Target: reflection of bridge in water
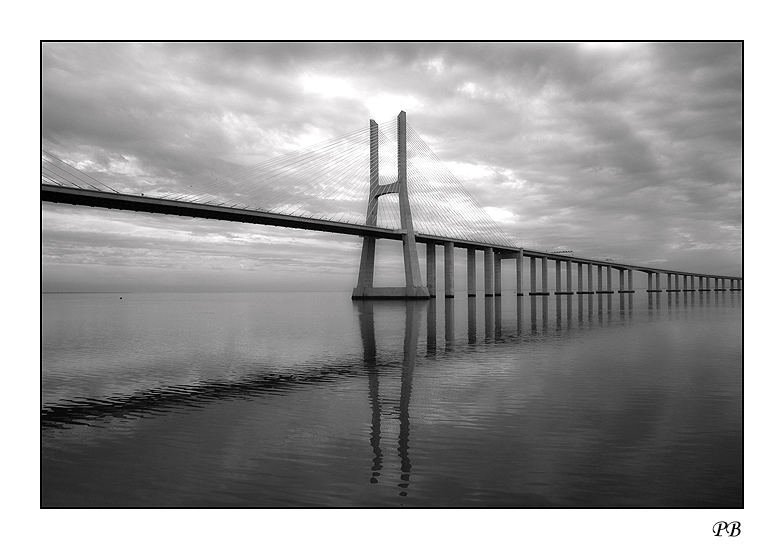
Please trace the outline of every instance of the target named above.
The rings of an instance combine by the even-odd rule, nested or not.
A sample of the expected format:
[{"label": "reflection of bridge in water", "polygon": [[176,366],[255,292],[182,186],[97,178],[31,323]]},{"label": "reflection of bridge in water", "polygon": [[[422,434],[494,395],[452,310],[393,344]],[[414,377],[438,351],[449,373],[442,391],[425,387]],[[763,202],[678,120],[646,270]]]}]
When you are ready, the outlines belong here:
[{"label": "reflection of bridge in water", "polygon": [[[595,295],[467,298],[466,302],[449,299],[422,301],[410,300],[399,302],[364,300],[354,303],[362,346],[361,356],[348,355],[329,364],[302,364],[293,372],[266,372],[231,380],[214,380],[184,385],[162,386],[125,395],[112,395],[105,398],[77,399],[44,405],[42,412],[43,432],[116,419],[137,420],[169,413],[184,413],[206,407],[217,401],[283,396],[316,384],[340,382],[359,377],[367,377],[369,411],[370,483],[379,483],[384,469],[389,469],[389,458],[385,458],[382,443],[382,417],[392,415],[397,421],[397,468],[399,495],[406,496],[416,467],[411,458],[412,424],[410,414],[417,359],[429,359],[482,345],[517,346],[523,351],[528,337],[550,333],[567,333],[572,329],[601,327],[632,317],[636,306],[650,317],[683,308],[742,305],[740,294],[717,293],[712,295],[698,294],[651,294],[635,303],[632,295]],[[392,358],[380,353],[377,332],[378,314],[404,312],[403,327],[383,322],[385,333],[403,328],[402,350],[395,350]],[[400,375],[399,399],[395,408],[385,411],[380,388],[381,380]],[[456,318],[455,307],[460,305],[460,318]],[[531,315],[523,315],[526,307]],[[456,333],[458,325],[464,332]]]}]

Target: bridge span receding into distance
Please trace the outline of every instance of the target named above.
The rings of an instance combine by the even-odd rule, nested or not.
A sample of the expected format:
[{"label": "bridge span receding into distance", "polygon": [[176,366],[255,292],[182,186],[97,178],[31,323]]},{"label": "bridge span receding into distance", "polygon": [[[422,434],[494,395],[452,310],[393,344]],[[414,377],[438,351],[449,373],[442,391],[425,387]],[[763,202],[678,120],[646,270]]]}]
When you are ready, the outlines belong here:
[{"label": "bridge span receding into distance", "polygon": [[[619,293],[634,293],[633,271],[647,274],[647,292],[742,291],[742,277],[683,271],[573,256],[518,247],[505,242],[463,238],[415,231],[409,199],[408,178],[407,138],[405,112],[401,112],[397,120],[397,179],[392,183],[382,185],[379,181],[378,125],[371,119],[369,131],[370,157],[368,206],[365,224],[253,209],[101,190],[92,185],[92,189],[74,183],[76,168],[68,167],[68,177],[45,166],[42,158],[41,200],[47,202],[263,225],[318,231],[361,237],[363,242],[358,281],[352,299],[428,299],[436,296],[436,246],[443,246],[444,293],[447,298],[454,297],[454,248],[466,249],[467,279],[467,294],[476,297],[476,251],[482,252],[484,265],[484,296],[501,295],[501,261],[507,259],[516,261],[516,295],[523,295],[524,257],[529,261],[529,295],[550,295],[548,261],[555,262],[555,295],[615,293],[612,286],[612,270],[618,271]],[[402,241],[406,286],[399,288],[383,288],[373,286],[375,243],[379,239]],[[378,198],[386,194],[398,194],[400,229],[377,226]],[[426,245],[426,283],[422,283],[416,246],[417,242]],[[667,289],[662,288],[661,275],[667,275]],[[537,285],[537,271],[541,272],[541,280]],[[576,271],[576,286],[572,283]]]}]

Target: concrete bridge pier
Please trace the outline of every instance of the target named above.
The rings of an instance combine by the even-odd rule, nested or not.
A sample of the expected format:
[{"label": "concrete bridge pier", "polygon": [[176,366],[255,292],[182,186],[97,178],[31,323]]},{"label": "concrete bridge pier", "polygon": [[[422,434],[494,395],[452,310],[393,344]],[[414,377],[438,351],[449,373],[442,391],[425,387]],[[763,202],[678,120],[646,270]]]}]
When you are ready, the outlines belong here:
[{"label": "concrete bridge pier", "polygon": [[476,250],[472,248],[467,248],[467,289],[468,297],[476,297]]},{"label": "concrete bridge pier", "polygon": [[674,276],[675,280],[675,292],[680,292],[680,284],[679,286],[680,275],[675,274],[677,275]]},{"label": "concrete bridge pier", "polygon": [[529,257],[529,262],[530,276],[529,274],[530,282],[529,295],[536,295],[536,262],[535,257]]},{"label": "concrete bridge pier", "polygon": [[619,281],[619,293],[625,293],[625,270],[621,268],[622,269],[618,269]]},{"label": "concrete bridge pier", "polygon": [[596,294],[600,294],[604,293],[603,289],[603,269],[601,265],[597,265],[597,289]]},{"label": "concrete bridge pier", "polygon": [[606,266],[606,274],[607,278],[606,283],[606,289],[602,290],[602,274],[603,266],[597,266],[598,281],[596,294],[610,294],[614,293],[612,289],[612,271],[610,266]]},{"label": "concrete bridge pier", "polygon": [[494,296],[501,296],[502,290],[501,276],[502,274],[502,267],[501,263],[502,259],[502,252],[497,250],[494,254]]},{"label": "concrete bridge pier", "polygon": [[[660,273],[650,273],[649,271],[648,276],[649,279],[648,284],[648,292],[653,293],[657,293],[661,292],[660,277]],[[652,279],[655,279],[655,285],[654,283]]]},{"label": "concrete bridge pier", "polygon": [[[571,261],[569,260],[564,261],[560,260],[556,260],[555,264],[556,264],[555,270],[556,276],[556,288],[555,295],[569,295],[573,294],[571,287]],[[566,290],[564,291],[561,283],[562,279],[562,267],[565,266],[566,272],[565,271],[566,283]]]},{"label": "concrete bridge pier", "polygon": [[[719,277],[715,277],[714,282],[714,291],[718,292],[722,291],[726,291],[720,287],[720,279]],[[723,279],[721,279],[722,281],[723,283]]]},{"label": "concrete bridge pier", "polygon": [[590,263],[586,264],[587,270],[587,294],[594,294],[593,287],[593,265]]},{"label": "concrete bridge pier", "polygon": [[[522,250],[517,253],[516,260],[516,290],[517,296],[523,296],[523,258],[524,256]],[[522,306],[522,300],[519,300],[517,305]]]},{"label": "concrete bridge pier", "polygon": [[436,256],[435,243],[429,242],[426,245],[426,282],[428,291],[431,298],[436,297]]},{"label": "concrete bridge pier", "polygon": [[548,291],[547,284],[548,273],[547,272],[547,259],[544,257],[539,258],[541,262],[541,276],[542,278],[539,290],[536,289],[536,257],[530,257],[531,281],[531,288],[528,295],[550,295]]},{"label": "concrete bridge pier", "polygon": [[493,272],[494,260],[493,255],[493,248],[484,248],[484,292],[486,297],[491,297],[494,295],[493,286],[494,279]]},{"label": "concrete bridge pier", "polygon": [[445,294],[445,298],[454,298],[454,242],[446,242],[444,245],[444,272]]},{"label": "concrete bridge pier", "polygon": [[673,275],[671,273],[667,273],[667,292],[670,293],[674,291],[672,280]]},{"label": "concrete bridge pier", "polygon": [[[633,286],[633,269],[621,269],[620,272],[620,288],[619,293],[634,293]],[[626,271],[626,275],[628,284],[628,288],[624,288],[624,271]]]}]

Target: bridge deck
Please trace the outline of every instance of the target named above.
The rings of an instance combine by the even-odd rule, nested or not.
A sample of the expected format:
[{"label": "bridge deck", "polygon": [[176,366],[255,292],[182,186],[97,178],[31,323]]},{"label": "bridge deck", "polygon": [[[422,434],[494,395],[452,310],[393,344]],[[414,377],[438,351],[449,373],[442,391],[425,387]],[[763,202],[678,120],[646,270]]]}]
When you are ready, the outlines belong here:
[{"label": "bridge deck", "polygon": [[[41,201],[171,215],[293,228],[358,236],[370,236],[383,239],[402,240],[402,232],[398,230],[350,223],[267,212],[149,197],[41,184]],[[416,233],[416,242],[442,244],[449,242],[460,248],[483,249],[491,247],[495,250],[508,253],[507,257],[513,257],[522,250],[524,256],[577,263],[589,263],[594,265],[653,273],[715,277],[738,280],[742,278],[720,275],[668,270],[558,254],[475,241],[457,239]]]}]

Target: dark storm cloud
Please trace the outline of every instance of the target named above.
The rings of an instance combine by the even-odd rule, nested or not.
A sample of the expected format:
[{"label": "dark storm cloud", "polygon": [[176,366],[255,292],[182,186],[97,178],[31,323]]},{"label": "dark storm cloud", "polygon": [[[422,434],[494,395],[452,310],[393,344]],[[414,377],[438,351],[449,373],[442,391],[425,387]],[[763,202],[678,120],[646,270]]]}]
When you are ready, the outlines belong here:
[{"label": "dark storm cloud", "polygon": [[[367,117],[388,120],[400,109],[407,109],[409,121],[476,199],[520,245],[541,248],[564,246],[583,255],[739,275],[741,231],[742,52],[740,44],[498,44],[464,43],[104,44],[46,43],[43,49],[43,146],[110,182],[147,181],[147,188],[187,189],[236,165],[245,165],[367,125]],[[85,215],[75,208],[51,218],[44,235],[49,250],[83,248],[82,261],[112,261],[124,247],[114,244],[99,254],[87,235],[68,233],[69,245],[64,240],[66,219]],[[169,262],[185,261],[196,240],[206,246],[209,238],[196,229],[191,241],[182,244],[183,255],[169,254]],[[267,242],[267,252],[286,256],[281,243]],[[324,252],[315,247],[312,260],[327,268]],[[140,249],[155,238],[150,234],[133,244]],[[225,241],[208,253],[225,254]],[[238,262],[241,255],[230,254],[222,263]],[[239,225],[230,230],[241,235],[249,230]],[[175,222],[164,218],[156,223],[169,227]]]}]

